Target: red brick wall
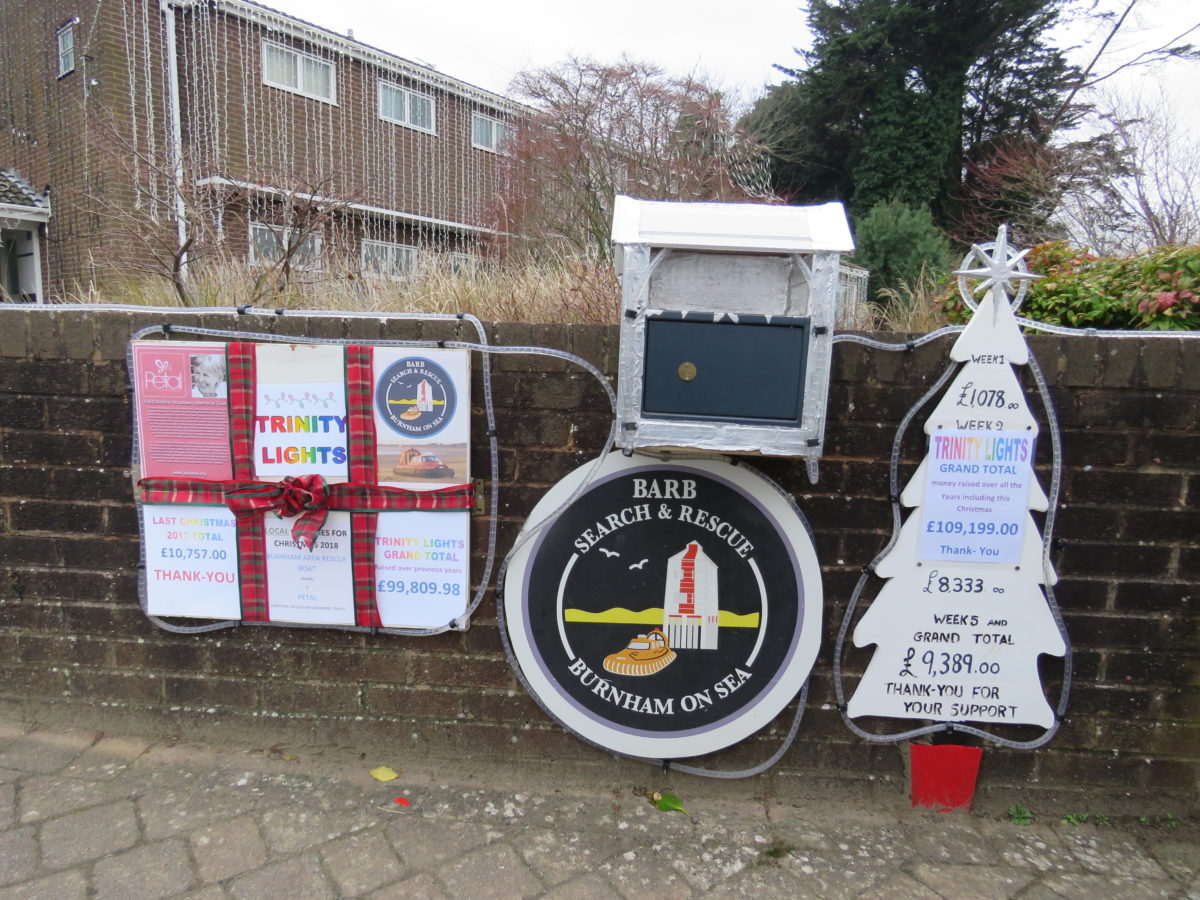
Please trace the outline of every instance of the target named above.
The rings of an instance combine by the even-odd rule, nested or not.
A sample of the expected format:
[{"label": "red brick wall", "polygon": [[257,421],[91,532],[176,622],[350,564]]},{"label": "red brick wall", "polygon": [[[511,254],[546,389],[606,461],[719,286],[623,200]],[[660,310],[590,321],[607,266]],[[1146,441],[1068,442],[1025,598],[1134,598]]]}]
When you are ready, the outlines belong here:
[{"label": "red brick wall", "polygon": [[[0,166],[17,168],[37,189],[51,186],[52,213],[45,245],[49,295],[117,284],[127,275],[143,275],[153,252],[173,251],[175,226],[168,183],[172,178],[163,19],[155,0],[38,0],[0,0]],[[445,88],[385,77],[435,97],[437,135],[430,135],[379,119],[375,84],[382,71],[348,55],[315,51],[335,64],[338,104],[332,105],[262,84],[261,38],[310,51],[314,48],[202,4],[176,13],[186,178],[217,176],[303,193],[309,192],[430,218],[477,225],[495,204],[500,156],[470,147],[471,111],[495,111]],[[55,31],[75,15],[76,71],[57,78]],[[438,246],[457,249],[463,236],[436,234]],[[150,229],[163,235],[151,251],[137,239]],[[395,237],[385,230],[375,237],[406,241],[403,226]],[[157,207],[145,205],[152,192],[159,198]]]},{"label": "red brick wall", "polygon": [[[184,637],[158,631],[142,616],[136,596],[137,530],[127,469],[131,448],[125,345],[134,329],[164,321],[162,315],[0,309],[0,555],[7,563],[0,607],[0,702],[17,709],[83,716],[100,703],[123,712],[187,722],[187,726],[304,727],[330,741],[371,733],[450,752],[597,758],[598,751],[561,732],[522,691],[504,656],[490,595],[466,632],[415,639],[312,629],[246,628]],[[1200,342],[1033,338],[1031,343],[1049,378],[1064,434],[1066,468],[1053,558],[1061,579],[1057,592],[1075,651],[1075,683],[1064,727],[1049,745],[1035,752],[988,749],[981,778],[985,785],[1104,786],[1124,790],[1195,791],[1200,743],[1200,665],[1195,588],[1200,570],[1196,505],[1200,490],[1196,426],[1200,390]],[[848,733],[834,707],[831,667],[832,642],[855,581],[891,533],[886,464],[898,421],[946,363],[948,340],[908,353],[888,353],[845,344],[836,346],[825,456],[815,488],[794,460],[760,460],[755,465],[794,495],[815,531],[827,602],[824,640],[800,737],[776,770],[786,776],[902,777],[902,756],[893,745],[870,745]],[[610,420],[603,395],[588,375],[555,359],[504,356],[496,358],[494,383],[501,451],[500,551],[505,553],[531,508],[548,486],[600,449]],[[185,319],[197,324],[356,339],[454,336],[454,325],[334,319],[244,319],[212,313]],[[490,329],[496,344],[553,346],[574,351],[609,372],[615,371],[616,328],[497,324]],[[774,750],[791,716],[720,757],[723,767],[759,761]],[[907,472],[923,453],[918,427],[912,429]],[[475,430],[477,473],[485,468],[482,421]],[[852,679],[870,656],[853,650],[848,673]],[[1044,668],[1056,698],[1057,662]]]},{"label": "red brick wall", "polygon": [[[93,51],[94,35],[104,27],[97,15],[94,0],[48,0],[36,3],[0,0],[0,137],[0,166],[16,168],[38,192],[50,185],[52,214],[46,233],[47,288],[51,294],[86,276],[88,262],[86,247],[99,245],[99,233],[96,221],[89,216],[81,199],[101,174],[93,170],[93,155],[86,139],[85,110],[97,97],[103,70]],[[76,15],[81,20],[74,26],[76,66],[72,73],[58,77],[56,32],[63,23]]]},{"label": "red brick wall", "polygon": [[[214,175],[287,188],[299,177],[331,176],[325,191],[378,207],[467,224],[480,224],[481,203],[490,203],[497,187],[497,155],[471,148],[471,110],[493,112],[446,89],[397,76],[344,54],[334,53],[267,30],[238,17],[197,7],[179,18],[185,139],[197,176]],[[337,103],[328,103],[263,84],[261,50],[263,39],[318,56],[334,66]],[[434,98],[436,134],[430,134],[382,120],[378,114],[377,83],[379,78]]]}]

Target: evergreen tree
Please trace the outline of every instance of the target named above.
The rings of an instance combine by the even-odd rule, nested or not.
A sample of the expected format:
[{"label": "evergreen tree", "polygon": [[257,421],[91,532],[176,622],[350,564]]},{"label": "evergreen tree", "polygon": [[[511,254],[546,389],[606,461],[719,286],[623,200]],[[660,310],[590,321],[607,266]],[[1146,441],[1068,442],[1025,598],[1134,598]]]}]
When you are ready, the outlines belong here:
[{"label": "evergreen tree", "polygon": [[852,261],[870,271],[868,295],[871,300],[879,302],[881,293],[887,289],[895,290],[903,284],[915,287],[924,273],[940,276],[951,260],[951,244],[934,224],[927,208],[890,201],[878,203],[855,223],[855,248]]},{"label": "evergreen tree", "polygon": [[[980,157],[999,136],[1019,134],[1044,143],[1073,73],[1060,51],[1045,44],[1043,37],[1059,18],[1068,0],[812,0],[808,18],[816,42],[799,69],[782,69],[794,79],[774,88],[747,117],[746,127],[764,141],[773,154],[772,172],[777,192],[801,202],[843,200],[860,216],[879,203],[893,200],[929,208],[943,229],[955,220],[955,207],[970,160]],[[982,222],[979,237],[984,241],[995,226]]]}]

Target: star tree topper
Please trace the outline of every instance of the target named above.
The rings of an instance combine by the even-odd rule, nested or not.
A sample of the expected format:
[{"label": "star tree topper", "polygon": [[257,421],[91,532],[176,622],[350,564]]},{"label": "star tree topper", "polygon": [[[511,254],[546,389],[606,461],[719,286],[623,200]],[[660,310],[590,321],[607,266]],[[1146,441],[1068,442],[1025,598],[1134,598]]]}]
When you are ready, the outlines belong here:
[{"label": "star tree topper", "polygon": [[[962,362],[980,354],[1004,354],[1010,364],[1022,365],[1028,363],[1028,348],[1016,321],[1015,312],[1023,301],[1029,282],[1041,277],[1028,271],[1024,259],[1030,250],[1014,251],[1007,243],[1007,225],[1000,225],[995,242],[972,246],[961,267],[952,273],[957,276],[960,295],[973,312],[970,322],[949,353],[953,360]],[[973,295],[982,291],[984,295],[977,305]],[[979,261],[979,266],[970,267],[972,259]],[[978,280],[972,289],[968,284],[971,279]]]}]

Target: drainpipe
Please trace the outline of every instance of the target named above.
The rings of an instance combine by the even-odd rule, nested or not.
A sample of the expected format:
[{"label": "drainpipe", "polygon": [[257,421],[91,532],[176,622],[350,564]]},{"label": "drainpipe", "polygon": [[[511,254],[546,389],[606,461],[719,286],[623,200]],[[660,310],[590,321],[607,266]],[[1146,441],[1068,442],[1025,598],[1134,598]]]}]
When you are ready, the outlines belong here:
[{"label": "drainpipe", "polygon": [[[182,134],[175,11],[174,6],[176,0],[160,0],[160,9],[163,16],[166,44],[166,59],[169,117],[171,133],[170,148],[175,186],[174,201],[178,246],[183,247],[189,238],[185,204],[183,198],[184,169],[182,155]],[[181,255],[180,275],[187,279],[187,253]]]}]

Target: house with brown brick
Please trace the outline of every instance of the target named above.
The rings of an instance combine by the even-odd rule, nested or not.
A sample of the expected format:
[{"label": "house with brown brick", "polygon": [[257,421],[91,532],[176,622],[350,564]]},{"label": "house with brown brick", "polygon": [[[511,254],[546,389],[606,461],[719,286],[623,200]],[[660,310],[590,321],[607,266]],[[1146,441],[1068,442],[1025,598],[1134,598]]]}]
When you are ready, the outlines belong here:
[{"label": "house with brown brick", "polygon": [[245,0],[0,0],[0,211],[3,288],[10,299],[40,302],[65,293],[82,294],[146,273],[186,278],[192,269],[219,257],[267,267],[286,255],[291,269],[393,276],[403,273],[420,247],[455,256],[474,253],[493,233],[503,145],[523,110],[510,100],[359,41]]},{"label": "house with brown brick", "polygon": [[39,302],[44,295],[43,288],[42,234],[50,215],[49,201],[46,192],[38,193],[16,171],[0,169],[0,296],[28,302]]}]

